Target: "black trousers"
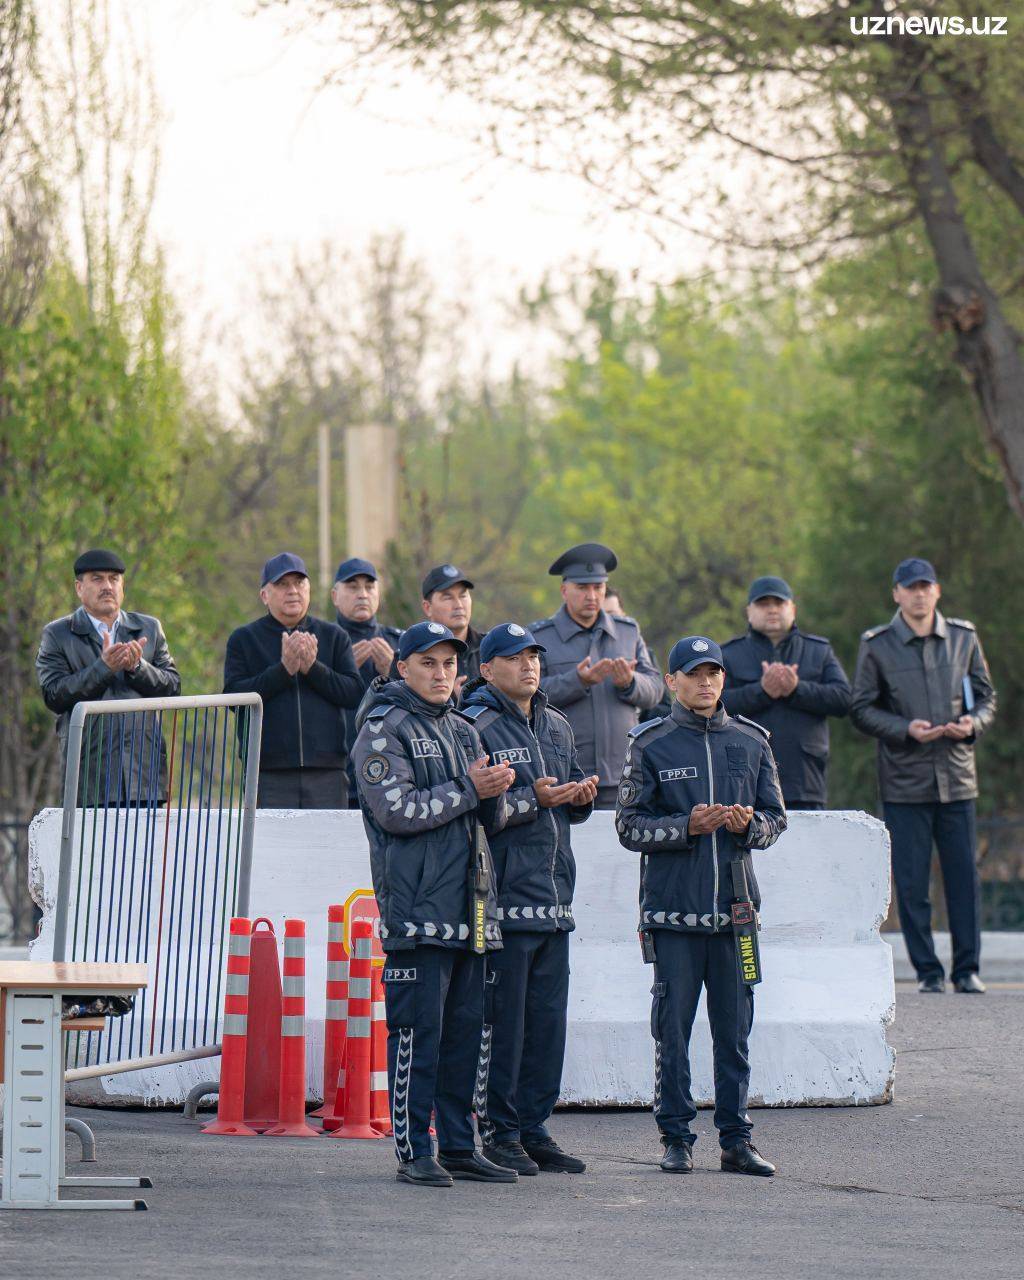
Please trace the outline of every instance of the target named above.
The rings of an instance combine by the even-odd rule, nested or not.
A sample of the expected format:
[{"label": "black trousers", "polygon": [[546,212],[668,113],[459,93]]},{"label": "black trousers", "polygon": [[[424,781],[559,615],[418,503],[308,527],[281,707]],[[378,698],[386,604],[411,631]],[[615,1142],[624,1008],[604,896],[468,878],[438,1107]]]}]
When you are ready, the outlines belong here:
[{"label": "black trousers", "polygon": [[655,1042],[655,1090],[654,1113],[663,1141],[696,1140],[691,1126],[698,1113],[692,1098],[689,1053],[689,1040],[702,987],[707,987],[707,1005],[713,1044],[715,1095],[714,1120],[723,1149],[749,1140],[752,1126],[746,1111],[749,1082],[748,1039],[753,1017],[753,990],[739,979],[733,932],[702,934],[660,929],[652,932],[656,953],[652,1013],[652,1032]]},{"label": "black trousers", "polygon": [[476,1111],[479,1130],[484,1142],[500,1145],[513,1141],[529,1141],[549,1136],[545,1126],[559,1098],[565,1049],[569,979],[569,932],[503,931],[503,949],[489,955]]},{"label": "black trousers", "polygon": [[431,1112],[435,1113],[439,1149],[443,1153],[470,1152],[475,1147],[472,1110],[483,1021],[485,958],[466,950],[424,945],[388,954],[383,976],[388,1034],[388,1078],[395,1146],[400,1162],[432,1153],[430,1134]]},{"label": "black trousers", "polygon": [[271,809],[348,809],[348,780],[344,769],[324,768],[262,769],[259,774],[257,807]]},{"label": "black trousers", "polygon": [[976,863],[975,808],[973,800],[943,803],[884,803],[884,816],[891,840],[892,871],[895,884],[900,923],[910,959],[920,979],[943,975],[943,967],[935,952],[931,928],[931,908],[929,888],[933,843],[938,849],[952,942],[951,978],[955,981],[980,970],[980,886]]}]

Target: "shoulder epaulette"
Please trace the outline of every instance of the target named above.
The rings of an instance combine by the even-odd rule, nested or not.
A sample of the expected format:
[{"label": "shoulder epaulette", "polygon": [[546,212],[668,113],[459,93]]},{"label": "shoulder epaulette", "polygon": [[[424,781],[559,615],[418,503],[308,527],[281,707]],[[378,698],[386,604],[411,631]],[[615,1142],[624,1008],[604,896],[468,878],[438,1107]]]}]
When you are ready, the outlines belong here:
[{"label": "shoulder epaulette", "polygon": [[459,708],[458,714],[467,719],[473,722],[488,709],[484,704],[477,703]]},{"label": "shoulder epaulette", "polygon": [[800,632],[804,639],[814,641],[825,644],[831,644],[830,640],[826,637],[812,633]]},{"label": "shoulder epaulette", "polygon": [[409,714],[408,709],[404,708],[392,703],[393,704],[382,704],[372,707],[365,717],[363,723],[365,723],[370,720],[376,720],[380,721],[390,716],[395,723],[396,717],[395,713],[401,713],[396,719],[400,719]]},{"label": "shoulder epaulette", "polygon": [[526,629],[531,632],[535,632],[539,628],[547,627],[553,624],[553,616],[549,616],[530,623]]},{"label": "shoulder epaulette", "polygon": [[971,631],[976,631],[976,627],[974,623],[969,620],[950,617],[946,619],[947,623],[958,626]]},{"label": "shoulder epaulette", "polygon": [[665,717],[659,717],[652,720],[639,723],[628,731],[629,738],[637,738],[657,726],[663,723]]},{"label": "shoulder epaulette", "polygon": [[863,632],[861,638],[864,640],[871,640],[889,629],[891,624],[885,623],[867,630]]},{"label": "shoulder epaulette", "polygon": [[738,721],[761,734],[767,742],[770,738],[770,731],[760,724],[742,715],[737,714],[731,717],[733,720]]}]

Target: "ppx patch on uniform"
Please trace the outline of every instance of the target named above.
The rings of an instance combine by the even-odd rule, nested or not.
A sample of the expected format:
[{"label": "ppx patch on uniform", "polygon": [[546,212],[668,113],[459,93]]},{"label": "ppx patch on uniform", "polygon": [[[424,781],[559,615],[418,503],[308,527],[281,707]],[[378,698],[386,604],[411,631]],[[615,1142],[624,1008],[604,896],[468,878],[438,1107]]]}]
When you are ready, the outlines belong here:
[{"label": "ppx patch on uniform", "polygon": [[494,751],[492,757],[493,763],[507,763],[511,765],[523,763],[531,763],[532,759],[529,747],[518,747]]},{"label": "ppx patch on uniform", "polygon": [[441,758],[443,753],[440,744],[434,739],[417,738],[410,739],[413,758]]},{"label": "ppx patch on uniform", "polygon": [[361,769],[361,774],[365,782],[372,784],[380,783],[389,774],[390,763],[387,757],[379,753],[366,757]]},{"label": "ppx patch on uniform", "polygon": [[417,968],[388,968],[382,972],[382,983],[415,982],[417,979]]},{"label": "ppx patch on uniform", "polygon": [[636,783],[629,779],[625,779],[620,783],[618,794],[619,800],[622,805],[629,805],[636,799],[639,789]]},{"label": "ppx patch on uniform", "polygon": [[678,767],[659,771],[659,780],[667,782],[688,779],[696,779],[698,775],[697,767],[689,766],[687,767]]}]

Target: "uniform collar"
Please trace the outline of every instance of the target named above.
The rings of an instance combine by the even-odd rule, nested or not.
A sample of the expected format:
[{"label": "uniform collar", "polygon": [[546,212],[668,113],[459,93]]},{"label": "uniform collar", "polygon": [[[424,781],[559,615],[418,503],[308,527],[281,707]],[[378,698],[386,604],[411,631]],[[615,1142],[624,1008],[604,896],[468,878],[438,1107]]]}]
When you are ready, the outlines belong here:
[{"label": "uniform collar", "polygon": [[382,631],[375,615],[366,622],[348,619],[338,612],[337,617],[338,625],[353,639],[372,639],[377,637]]},{"label": "uniform collar", "polygon": [[614,636],[615,632],[613,619],[602,609],[597,616],[595,622],[591,628],[584,627],[570,616],[567,606],[563,604],[554,616],[554,623],[556,631],[563,642],[567,641],[577,634],[603,630],[608,634]]},{"label": "uniform collar", "polygon": [[[747,631],[748,635],[761,640],[770,645],[774,644],[768,635],[754,628],[748,623]],[[776,647],[780,648],[797,635],[800,633],[798,627],[795,622],[790,629],[782,638]]]},{"label": "uniform collar", "polygon": [[[928,637],[919,637],[909,626],[898,608],[890,624],[903,644],[907,644],[916,639],[925,639]],[[940,610],[936,610],[933,630],[930,634],[945,640],[948,633],[946,621]]]},{"label": "uniform collar", "polygon": [[703,734],[710,725],[711,730],[723,728],[729,718],[720,700],[714,713],[710,718],[695,713],[684,707],[677,699],[673,698],[670,712],[670,716],[677,725]]}]

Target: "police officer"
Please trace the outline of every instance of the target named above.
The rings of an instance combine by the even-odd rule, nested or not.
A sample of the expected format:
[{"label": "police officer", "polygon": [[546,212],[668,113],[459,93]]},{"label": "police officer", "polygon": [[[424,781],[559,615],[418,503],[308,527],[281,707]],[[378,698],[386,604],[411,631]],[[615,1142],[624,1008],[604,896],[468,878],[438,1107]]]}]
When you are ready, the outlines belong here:
[{"label": "police officer", "polygon": [[[359,713],[360,727],[354,750],[358,791],[370,848],[372,878],[381,916],[381,939],[387,958],[383,976],[388,1033],[388,1074],[399,1180],[419,1185],[451,1186],[453,1177],[487,1181],[517,1181],[516,1171],[495,1166],[476,1152],[471,1114],[483,1020],[485,956],[472,948],[470,876],[476,866],[477,822],[496,832],[505,820],[504,794],[515,777],[508,763],[489,764],[475,729],[453,712],[452,696],[463,642],[438,622],[420,622],[403,633],[398,652],[398,678],[369,694]],[[492,885],[487,905],[486,946],[501,946]],[[440,1161],[433,1159],[429,1128],[435,1110]]]},{"label": "police officer", "polygon": [[802,631],[796,626],[796,607],[791,587],[781,577],[763,576],[752,582],[748,594],[746,634],[727,641],[722,650],[727,671],[722,700],[728,712],[753,717],[769,731],[787,809],[824,809],[826,805],[829,744],[828,716],[846,716],[850,703],[851,687],[828,639]]},{"label": "police officer", "polygon": [[585,1164],[559,1147],[545,1127],[560,1094],[566,1033],[569,974],[569,932],[575,928],[572,907],[575,867],[570,841],[570,825],[589,818],[599,779],[585,778],[577,760],[572,731],[564,715],[549,706],[540,687],[540,646],[529,631],[516,623],[503,623],[487,632],[480,649],[482,681],[467,685],[460,713],[474,725],[491,760],[511,765],[516,778],[506,796],[509,813],[505,826],[491,835],[503,947],[490,956],[476,1106],[485,1157],[524,1176],[543,1170],[581,1173]]},{"label": "police officer", "polygon": [[997,698],[973,622],[944,617],[937,607],[942,592],[933,565],[923,558],[902,560],[893,574],[893,596],[898,608],[891,620],[862,634],[854,682],[851,717],[857,728],[878,739],[879,788],[891,844],[892,868],[902,932],[923,993],[942,993],[946,987],[943,968],[932,943],[929,885],[933,842],[938,849],[952,938],[952,980],[958,993],[984,993],[980,977],[980,889],[976,863],[975,824],[976,772],[973,743],[994,721]]},{"label": "police officer", "polygon": [[695,1111],[690,1084],[689,1039],[702,986],[706,988],[714,1055],[715,1111],[723,1170],[770,1177],[775,1169],[750,1143],[751,1123],[746,1111],[749,1080],[748,1038],[753,1016],[753,990],[741,980],[729,912],[733,898],[732,861],[742,862],[755,906],[760,906],[749,850],[768,848],[786,828],[786,815],[767,732],[743,716],[731,716],[720,702],[726,673],[719,645],[705,637],[691,636],[677,642],[670,654],[668,683],[675,697],[670,716],[632,729],[619,794],[616,825],[622,845],[641,854],[641,933],[654,953],[652,1031],[655,1041],[655,1114],[665,1151],[660,1168],[671,1173],[691,1172]]},{"label": "police officer", "polygon": [[257,804],[262,808],[346,809],[348,801],[347,765],[349,750],[343,710],[358,707],[364,692],[347,634],[334,623],[316,618],[309,611],[311,583],[302,558],[284,551],[266,561],[261,578],[260,598],[266,609],[264,616],[233,631],[227,641],[224,666],[224,693],[257,692],[263,700],[263,719]]},{"label": "police officer", "polygon": [[550,703],[564,713],[572,726],[582,770],[600,777],[595,808],[613,809],[629,729],[637,724],[640,711],[654,708],[664,692],[661,675],[652,660],[635,618],[611,615],[603,608],[608,574],[618,565],[614,552],[603,544],[587,543],[571,547],[552,564],[548,573],[562,577],[562,607],[551,617],[531,624],[530,630],[542,647],[542,687]]},{"label": "police officer", "polygon": [[[180,693],[181,680],[170,653],[160,620],[152,616],[122,610],[126,565],[119,555],[108,550],[94,549],[80,554],[73,566],[75,592],[80,603],[75,612],[45,625],[36,659],[37,676],[46,706],[55,716],[63,766],[66,760],[71,714],[77,702],[97,700],[175,697]],[[161,735],[158,716],[146,714],[135,723],[121,717],[93,717],[87,720],[80,769],[80,792],[95,790],[102,769],[106,804],[163,799],[167,787],[166,748]],[[100,762],[104,731],[107,739],[106,760]]]},{"label": "police officer", "polygon": [[422,581],[422,605],[424,614],[428,620],[437,622],[449,628],[455,637],[463,642],[465,649],[459,656],[457,681],[455,691],[458,696],[467,680],[479,676],[479,648],[484,634],[471,626],[474,584],[457,566],[447,563],[431,568]]},{"label": "police officer", "polygon": [[[331,594],[337,613],[337,624],[348,634],[352,644],[353,656],[365,689],[369,688],[375,676],[387,677],[394,661],[401,635],[400,629],[380,624],[377,618],[380,602],[379,580],[375,567],[370,561],[359,558],[350,558],[339,564]],[[345,714],[347,740],[350,748],[356,737],[355,721],[357,709],[347,708]],[[349,807],[354,808],[358,804],[353,763],[350,755],[348,766]]]}]

